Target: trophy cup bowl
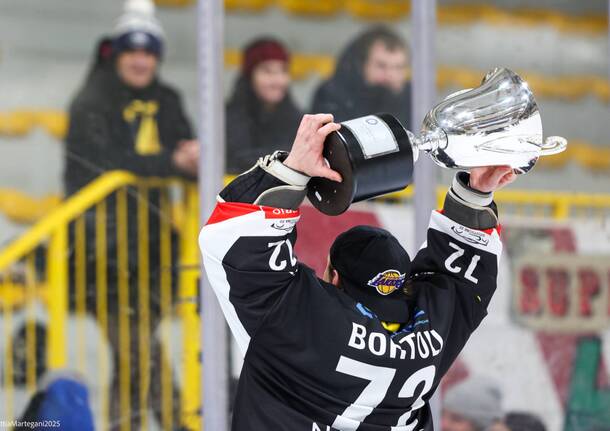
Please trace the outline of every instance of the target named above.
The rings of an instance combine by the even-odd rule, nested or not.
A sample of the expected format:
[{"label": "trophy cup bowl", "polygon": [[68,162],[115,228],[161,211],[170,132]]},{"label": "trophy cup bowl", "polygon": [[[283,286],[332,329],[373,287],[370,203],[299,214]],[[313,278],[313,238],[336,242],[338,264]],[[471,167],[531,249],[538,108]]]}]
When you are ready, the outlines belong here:
[{"label": "trophy cup bowl", "polygon": [[526,83],[516,73],[504,68],[496,68],[487,74],[480,87],[460,91],[450,95],[430,111],[424,119],[420,136],[412,138],[414,146],[429,153],[430,157],[441,167],[466,170],[473,167],[510,165],[518,175],[529,172],[534,166],[540,156],[553,154],[563,151],[567,145],[567,141],[560,137],[550,137],[543,141],[543,131],[540,113],[533,94]]},{"label": "trophy cup bowl", "polygon": [[325,214],[339,215],[353,203],[406,188],[412,181],[413,170],[420,151],[426,152],[440,167],[462,170],[485,166],[511,166],[516,174],[525,174],[533,168],[540,156],[556,154],[566,149],[567,141],[558,135],[543,139],[542,121],[536,101],[526,82],[509,69],[497,68],[487,73],[479,87],[460,91],[449,95],[425,116],[419,136],[407,130],[390,114],[370,115],[341,123],[343,128],[327,137],[323,154],[330,166],[342,175],[344,182],[338,183],[322,178],[312,178],[308,186],[308,197],[314,206]]}]

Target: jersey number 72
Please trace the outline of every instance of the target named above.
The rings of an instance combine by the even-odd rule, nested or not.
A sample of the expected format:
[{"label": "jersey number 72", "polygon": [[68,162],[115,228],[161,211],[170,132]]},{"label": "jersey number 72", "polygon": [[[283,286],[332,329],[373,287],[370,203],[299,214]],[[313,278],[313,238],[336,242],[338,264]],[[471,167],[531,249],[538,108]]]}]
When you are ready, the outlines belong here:
[{"label": "jersey number 72", "polygon": [[[335,371],[370,381],[357,399],[340,415],[333,421],[332,428],[342,431],[355,431],[365,419],[384,399],[396,373],[395,369],[387,367],[376,366],[361,362],[341,355]],[[418,386],[423,382],[424,386],[418,397],[398,420],[396,426],[392,427],[391,431],[413,431],[417,425],[417,419],[407,426],[406,425],[410,418],[412,413],[425,405],[423,398],[432,388],[436,370],[434,365],[430,365],[415,372],[406,380],[398,394],[398,398],[409,398],[413,397]]]}]

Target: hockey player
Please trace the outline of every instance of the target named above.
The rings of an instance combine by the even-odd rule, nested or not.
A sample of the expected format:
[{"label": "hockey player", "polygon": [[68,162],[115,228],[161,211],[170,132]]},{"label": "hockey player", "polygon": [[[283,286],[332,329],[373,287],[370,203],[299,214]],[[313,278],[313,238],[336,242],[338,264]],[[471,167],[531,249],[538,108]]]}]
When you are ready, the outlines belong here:
[{"label": "hockey player", "polygon": [[333,244],[323,280],[295,258],[294,248],[299,211],[310,176],[321,176],[340,182],[340,175],[325,164],[322,153],[325,136],[340,128],[329,114],[305,115],[300,125],[291,152],[264,157],[220,192],[218,205],[199,236],[205,270],[245,360],[237,391],[232,429],[263,431],[389,431],[432,430],[432,421],[428,401],[444,375],[484,316],[495,287],[501,250],[496,209],[491,193],[515,179],[510,167],[479,168],[457,174],[447,194],[443,210],[432,214],[426,243],[412,261],[396,239],[385,230],[364,226],[356,227],[340,235]]}]

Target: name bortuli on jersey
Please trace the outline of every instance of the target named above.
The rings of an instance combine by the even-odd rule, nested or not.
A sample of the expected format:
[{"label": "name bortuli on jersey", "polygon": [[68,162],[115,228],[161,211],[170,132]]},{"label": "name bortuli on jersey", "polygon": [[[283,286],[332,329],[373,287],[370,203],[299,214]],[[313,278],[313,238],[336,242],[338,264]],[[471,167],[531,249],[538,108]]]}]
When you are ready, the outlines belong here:
[{"label": "name bortuli on jersey", "polygon": [[437,356],[441,351],[444,343],[442,337],[434,330],[428,330],[409,333],[401,337],[395,342],[385,333],[372,331],[368,332],[365,326],[352,322],[352,331],[348,342],[348,346],[355,349],[360,350],[368,349],[373,355],[380,356],[388,356],[392,359],[398,358],[414,360],[416,357],[425,359],[429,357]]}]

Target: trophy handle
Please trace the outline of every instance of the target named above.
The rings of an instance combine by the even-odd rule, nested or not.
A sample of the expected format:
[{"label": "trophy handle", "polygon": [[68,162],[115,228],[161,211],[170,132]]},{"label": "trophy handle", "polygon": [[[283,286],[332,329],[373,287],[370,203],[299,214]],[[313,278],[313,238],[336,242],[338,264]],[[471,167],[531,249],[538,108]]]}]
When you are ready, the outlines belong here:
[{"label": "trophy handle", "polygon": [[540,155],[544,156],[557,154],[563,152],[567,147],[567,141],[565,138],[558,136],[551,136],[546,138],[544,143],[541,147]]}]

